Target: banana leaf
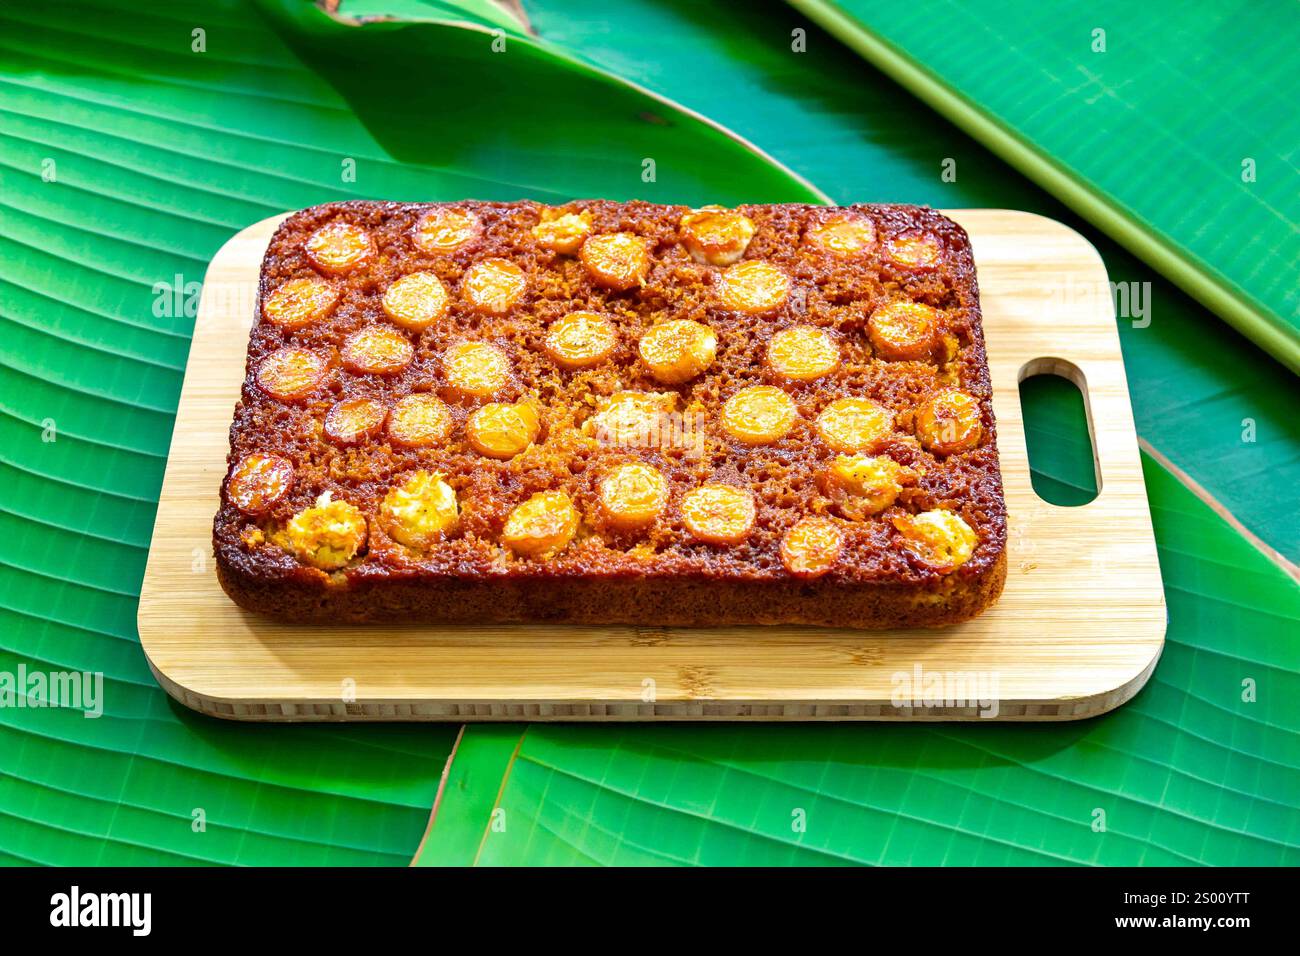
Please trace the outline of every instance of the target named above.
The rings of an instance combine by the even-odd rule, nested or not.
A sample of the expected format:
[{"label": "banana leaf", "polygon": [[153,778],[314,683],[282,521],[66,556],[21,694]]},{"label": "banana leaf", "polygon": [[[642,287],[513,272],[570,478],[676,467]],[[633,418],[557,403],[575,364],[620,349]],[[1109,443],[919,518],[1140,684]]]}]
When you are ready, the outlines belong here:
[{"label": "banana leaf", "polygon": [[1169,607],[1168,643],[1153,679],[1134,700],[1108,715],[1077,723],[982,726],[929,724],[737,725],[468,725],[457,747],[417,865],[1193,865],[1294,866],[1300,863],[1300,712],[1292,704],[1300,688],[1300,645],[1284,638],[1300,633],[1300,588],[1168,472],[1144,460]]},{"label": "banana leaf", "polygon": [[[131,7],[103,0],[51,5],[17,0],[0,9],[0,669],[102,671],[103,715],[25,706],[0,709],[0,863],[150,863],[329,864],[405,863],[419,840],[456,728],[403,726],[244,726],[198,717],[166,698],[148,671],[134,631],[137,597],[193,322],[193,309],[169,309],[155,286],[184,291],[200,281],[215,249],[243,226],[287,209],[349,197],[444,199],[639,195],[701,201],[817,199],[817,193],[727,132],[603,72],[510,34],[506,53],[497,53],[470,3],[457,22],[347,24],[310,5],[191,2]],[[195,541],[197,566],[203,572],[208,541]],[[642,179],[647,157],[656,160],[656,181]]]},{"label": "banana leaf", "polygon": [[1287,96],[1300,79],[1293,51],[1300,43],[1300,20],[1289,2],[1234,4],[1165,0],[1136,4],[1110,0],[1065,9],[1040,3],[939,0],[921,4],[881,4],[858,0],[791,0],[796,6],[1016,167],[1143,258],[1286,365],[1300,373],[1300,293],[1289,275],[1300,254],[1294,211],[1300,176],[1292,158],[1300,121]]},{"label": "banana leaf", "polygon": [[[457,747],[419,864],[660,863],[1295,863],[1300,842],[1300,756],[1295,715],[1297,587],[1288,575],[1150,457],[1145,462],[1170,610],[1170,644],[1149,688],[1118,712],[1084,724],[1027,727],[843,726],[468,726]],[[925,121],[925,108],[793,13],[753,6],[731,13],[684,3],[624,3],[616,35],[601,30],[598,7],[585,0],[547,0],[528,7],[537,34],[674,97],[755,139],[765,127],[783,131],[771,152],[842,200],[889,197],[948,206],[1007,205],[1072,219],[1056,202],[1023,183],[982,148],[940,121]],[[1297,396],[1294,378],[1122,250],[1075,222],[1101,248],[1113,278],[1151,283],[1156,307],[1150,327],[1120,323],[1140,431],[1253,519],[1271,541],[1295,551],[1294,523],[1275,506],[1281,482],[1257,480],[1261,467],[1293,475],[1299,446],[1289,410]],[[1026,397],[1030,444],[1049,453],[1034,460],[1034,478],[1062,497],[1087,498],[1090,476],[1078,469],[1077,397],[1050,386]],[[1254,445],[1240,441],[1244,417],[1268,423],[1269,438]],[[1270,711],[1242,699],[1244,684],[1272,687]],[[806,28],[809,60],[790,55],[791,30]],[[958,157],[958,181],[940,181],[939,160]],[[807,825],[803,834],[790,828],[797,810]]]},{"label": "banana leaf", "polygon": [[[530,24],[541,39],[670,97],[763,145],[774,157],[824,189],[835,202],[900,201],[950,208],[1016,208],[1051,216],[1073,226],[1095,243],[1121,293],[1119,326],[1140,437],[1293,566],[1300,562],[1300,508],[1278,509],[1275,489],[1300,486],[1300,379],[1152,269],[862,59],[796,9],[776,0],[737,5],[701,5],[690,0],[623,0],[613,28],[602,0],[529,0]],[[955,161],[953,181],[941,176],[948,159]]]},{"label": "banana leaf", "polygon": [[[0,465],[5,479],[0,498],[0,672],[20,665],[103,670],[106,714],[95,720],[64,710],[0,709],[0,862],[386,863],[408,860],[424,829],[453,731],[437,727],[255,727],[204,720],[171,703],[151,681],[134,636],[135,599],[193,315],[154,315],[152,282],[198,281],[209,256],[237,228],[282,209],[346,197],[423,198],[603,195],[693,202],[816,198],[819,193],[728,132],[660,98],[677,88],[691,108],[724,118],[729,80],[747,76],[768,104],[748,111],[752,97],[737,96],[725,121],[793,167],[790,156],[817,159],[816,177],[834,197],[912,199],[902,189],[931,188],[924,149],[890,165],[890,148],[860,108],[901,95],[824,37],[819,66],[778,67],[773,53],[789,46],[781,8],[762,8],[722,24],[682,3],[663,8],[683,23],[680,54],[647,71],[636,3],[604,45],[625,50],[624,82],[600,61],[600,42],[566,50],[535,3],[526,8],[540,42],[489,4],[344,4],[329,16],[308,6],[186,3],[160,10],[89,1],[58,8],[13,1],[0,11],[0,288]],[[1284,861],[1297,841],[1293,818],[1295,755],[1284,747],[1293,726],[1271,712],[1212,710],[1223,725],[1215,738],[1270,757],[1271,782],[1224,775],[1230,822],[1207,843],[1206,860],[1223,859],[1236,843],[1273,845]],[[1164,362],[1168,403],[1228,417],[1248,406],[1262,425],[1257,466],[1284,467],[1285,431],[1272,428],[1269,367],[1243,364],[1235,379],[1194,366],[1193,355],[1162,349],[1151,328],[1125,338]],[[463,736],[420,860],[464,861],[443,841],[466,842],[451,821],[490,819],[496,795],[465,779],[485,727]],[[905,751],[921,741],[933,764],[915,787],[996,790],[988,739],[956,740],[895,727]],[[1274,707],[1295,669],[1293,660],[1257,662],[1210,619],[1200,627],[1196,673],[1218,693],[1235,663],[1267,676]],[[1085,793],[1120,793],[1111,777],[1137,776],[1185,738],[1136,736],[1102,774],[1077,773]],[[961,169],[996,163],[976,146],[900,105],[894,130],[967,145]],[[1006,798],[981,845],[1004,846],[1009,857],[1036,838],[1017,835],[1016,816],[1035,812]],[[1188,559],[1175,586],[1216,594],[1209,607],[1224,617],[1235,598],[1213,590],[1223,570]],[[604,837],[610,846],[658,845],[654,818],[634,815]],[[755,858],[768,838],[762,821],[730,830],[733,863]],[[1177,546],[1190,554],[1237,560],[1192,519]],[[743,770],[758,772],[782,756],[780,735],[758,735]],[[790,753],[815,761],[820,728],[788,728]],[[617,738],[589,727],[570,746],[614,757]],[[472,843],[484,861],[521,859],[484,839],[480,826]],[[788,119],[805,105],[827,137],[817,141]],[[1255,621],[1262,627],[1295,628],[1283,586],[1280,613]],[[825,787],[837,831],[860,825]],[[1221,751],[1205,746],[1199,781],[1219,775]],[[686,802],[708,823],[708,778]],[[943,829],[941,810],[915,804],[918,821]],[[477,106],[447,103],[429,90],[462,90]],[[983,178],[992,198],[1014,181],[993,171]],[[491,29],[505,30],[507,51],[489,60]],[[1063,826],[1045,855],[1071,859]],[[946,859],[966,863],[981,851],[965,840]],[[1040,472],[1069,486],[1072,472],[1046,461]],[[488,739],[482,779],[503,756]],[[958,196],[939,205],[1015,205]],[[836,79],[840,67],[866,76],[851,88]],[[656,158],[656,183],[642,180],[643,159]],[[624,728],[651,741],[671,728]],[[506,833],[535,826],[510,811]],[[1193,687],[1184,670],[1172,671],[1173,688]],[[1206,806],[1216,792],[1206,785],[1191,793]],[[206,53],[192,50],[197,28],[205,29]],[[409,27],[388,19],[399,14],[427,21]],[[1159,715],[1170,728],[1180,726],[1180,711]],[[344,179],[345,160],[355,160],[356,180]],[[1180,769],[1169,788],[1192,787]],[[398,111],[380,95],[410,100]],[[540,803],[534,821],[553,821]]]}]

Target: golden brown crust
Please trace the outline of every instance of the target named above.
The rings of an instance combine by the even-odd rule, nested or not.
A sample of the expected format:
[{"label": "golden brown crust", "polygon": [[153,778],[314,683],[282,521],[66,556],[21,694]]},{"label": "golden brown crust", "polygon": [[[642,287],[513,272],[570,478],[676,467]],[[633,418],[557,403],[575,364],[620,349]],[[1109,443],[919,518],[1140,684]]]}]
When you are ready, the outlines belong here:
[{"label": "golden brown crust", "polygon": [[[873,205],[851,207],[874,225],[875,246],[848,258],[803,241],[805,229],[829,213],[820,206],[740,206],[755,230],[741,260],[765,260],[791,278],[785,302],[771,314],[747,315],[720,305],[717,276],[727,267],[697,262],[683,241],[680,223],[689,208],[582,200],[561,208],[590,220],[592,236],[624,231],[645,239],[651,263],[643,284],[618,292],[594,281],[578,256],[546,248],[532,232],[548,208],[531,202],[445,204],[474,213],[482,227],[474,242],[432,255],[416,247],[412,228],[435,204],[352,202],[313,207],[286,219],[271,242],[260,279],[259,316],[250,339],[248,373],[231,430],[230,466],[252,453],[283,455],[294,464],[294,486],[262,514],[238,511],[224,483],[213,536],[221,581],[236,602],[255,611],[303,620],[556,621],[690,625],[787,622],[865,627],[949,624],[972,617],[995,600],[1005,574],[1005,516],[974,266],[967,237],[956,224],[928,208]],[[493,343],[510,358],[511,374],[494,396],[450,401],[452,432],[443,444],[411,448],[391,442],[387,428],[356,446],[331,442],[322,427],[328,410],[343,399],[371,398],[390,407],[411,392],[448,395],[440,356],[448,347],[466,340]],[[831,400],[866,397],[894,412],[895,436],[876,452],[920,474],[890,508],[856,520],[844,519],[817,479],[837,454],[816,437],[815,417]],[[260,305],[282,283],[319,274],[303,247],[315,230],[339,220],[366,230],[377,250],[362,266],[338,277],[339,299],[327,317],[292,329],[262,319]],[[374,516],[388,489],[419,468],[444,475],[460,500],[461,518],[455,535],[420,553],[389,539]],[[369,544],[341,570],[328,572],[305,565],[277,541],[277,531],[326,492],[369,516]],[[611,394],[626,390],[673,394],[686,419],[672,422],[673,438],[654,447],[609,445],[581,427]],[[638,360],[637,341],[650,326],[673,318],[702,322],[717,333],[717,358],[704,374],[667,386]],[[515,506],[544,490],[566,492],[581,518],[578,534],[562,552],[542,559],[518,555],[501,541],[504,524]],[[875,355],[866,326],[875,307],[899,299],[925,303],[942,316],[940,353],[933,361],[887,361]],[[679,504],[688,490],[718,482],[742,486],[755,497],[756,522],[744,541],[730,546],[700,542],[686,530]],[[642,461],[660,470],[670,485],[669,507],[647,527],[617,528],[602,515],[598,482],[611,468]],[[944,388],[959,388],[979,403],[983,437],[976,447],[945,456],[928,451],[915,437],[915,409]],[[788,433],[768,445],[746,445],[721,428],[721,407],[736,391],[757,385],[776,386],[789,394],[800,414]],[[465,438],[466,419],[480,404],[534,400],[542,418],[539,439],[511,459],[481,456]],[[980,539],[970,560],[950,573],[928,566],[904,543],[892,517],[951,509]],[[841,365],[830,375],[805,383],[778,376],[764,360],[771,335],[800,324],[827,329],[841,347]],[[610,359],[588,368],[565,369],[544,348],[548,327],[575,310],[607,316],[620,333]],[[797,579],[782,564],[779,542],[798,520],[825,514],[844,529],[844,547],[834,567],[814,580]],[[445,315],[422,331],[400,330],[384,315],[382,295],[400,276],[419,271],[437,274],[451,299]],[[262,358],[284,346],[314,350],[329,366],[318,387],[292,402],[279,401],[260,388],[255,372]],[[350,372],[339,356],[346,337],[371,323],[402,332],[414,349],[411,362],[382,375]],[[473,309],[460,285],[470,266],[495,257],[516,263],[528,280],[522,299],[498,316]],[[910,269],[883,253],[891,236],[930,236],[940,253],[937,265]]]},{"label": "golden brown crust", "polygon": [[549,580],[539,588],[532,579],[505,577],[489,583],[480,578],[402,576],[382,583],[369,580],[348,589],[324,589],[302,578],[275,580],[218,563],[218,578],[228,594],[248,610],[301,622],[349,624],[412,621],[469,624],[489,622],[553,622],[577,624],[629,623],[674,627],[707,627],[740,624],[792,624],[857,628],[939,627],[960,623],[978,615],[998,598],[1006,578],[1005,553],[992,568],[968,582],[949,577],[953,586],[934,591],[896,583],[847,588],[826,578],[773,581],[721,581],[709,578],[573,577]]}]

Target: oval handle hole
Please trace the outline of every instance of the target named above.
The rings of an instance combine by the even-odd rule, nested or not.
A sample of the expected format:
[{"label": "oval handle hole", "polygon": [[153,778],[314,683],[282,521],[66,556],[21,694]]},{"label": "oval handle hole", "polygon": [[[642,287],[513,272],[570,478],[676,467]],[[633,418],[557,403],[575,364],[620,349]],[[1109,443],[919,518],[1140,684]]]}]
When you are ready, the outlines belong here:
[{"label": "oval handle hole", "polygon": [[1099,492],[1100,477],[1085,396],[1077,383],[1084,381],[1081,371],[1071,363],[1060,360],[1041,360],[1022,369],[1019,389],[1033,490],[1039,497],[1052,504],[1067,507],[1077,507],[1093,501]]}]

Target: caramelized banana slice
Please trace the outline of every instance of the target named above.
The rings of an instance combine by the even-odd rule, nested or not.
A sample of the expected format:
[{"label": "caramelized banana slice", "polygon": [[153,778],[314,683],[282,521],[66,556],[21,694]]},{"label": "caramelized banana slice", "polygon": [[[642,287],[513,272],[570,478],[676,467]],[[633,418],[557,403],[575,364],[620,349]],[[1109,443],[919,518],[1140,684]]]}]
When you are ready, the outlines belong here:
[{"label": "caramelized banana slice", "polygon": [[489,403],[478,408],[470,415],[466,425],[466,437],[471,446],[483,456],[504,460],[514,457],[523,451],[536,440],[541,425],[536,411],[530,403],[525,401],[512,404]]},{"label": "caramelized banana slice", "polygon": [[315,505],[296,514],[285,527],[282,539],[287,549],[302,562],[325,571],[341,569],[362,549],[368,539],[368,529],[365,517],[355,506],[343,500],[332,500],[331,492],[326,492],[317,499]]},{"label": "caramelized banana slice", "polygon": [[609,320],[597,313],[588,311],[576,311],[568,314],[551,325],[544,340],[544,347],[548,355],[560,366],[571,371],[589,367],[605,362],[609,358],[617,344],[617,333],[614,326]]},{"label": "caramelized banana slice", "polygon": [[475,214],[466,210],[451,208],[438,208],[429,211],[419,221],[413,231],[412,238],[417,248],[429,255],[449,254],[466,247],[482,233],[482,223]]},{"label": "caramelized banana slice", "polygon": [[830,519],[818,516],[810,516],[802,519],[787,532],[781,541],[780,553],[783,564],[792,575],[808,579],[821,576],[831,569],[838,560],[844,546],[844,532]]},{"label": "caramelized banana slice", "polygon": [[816,419],[816,427],[821,439],[836,452],[849,453],[877,450],[893,432],[893,415],[890,410],[866,398],[843,398],[834,401],[825,407]]},{"label": "caramelized banana slice", "polygon": [[671,320],[654,326],[643,335],[639,343],[639,355],[655,379],[667,384],[677,384],[690,380],[712,366],[716,356],[717,340],[715,333],[707,326],[691,320]]},{"label": "caramelized banana slice", "polygon": [[503,315],[522,300],[527,287],[527,280],[523,269],[507,259],[493,258],[476,263],[467,272],[462,282],[462,289],[469,304],[479,313],[489,315]]},{"label": "caramelized banana slice", "polygon": [[356,444],[378,433],[382,427],[388,410],[378,401],[368,398],[356,398],[341,401],[332,406],[326,415],[324,422],[324,433],[330,441],[343,445]]},{"label": "caramelized banana slice", "polygon": [[511,361],[500,348],[487,343],[467,341],[452,346],[443,353],[442,366],[448,390],[457,401],[465,398],[486,399],[505,386],[511,371]]},{"label": "caramelized banana slice", "polygon": [[949,573],[967,561],[978,543],[978,537],[971,527],[958,515],[945,509],[934,509],[914,516],[904,515],[895,517],[892,522],[903,537],[903,544],[924,562],[941,573]]},{"label": "caramelized banana slice", "polygon": [[788,434],[798,416],[797,408],[791,398],[778,387],[761,385],[743,389],[732,396],[724,404],[721,411],[721,426],[729,436],[748,445],[761,445],[773,443]]},{"label": "caramelized banana slice", "polygon": [[578,530],[578,514],[568,496],[562,492],[550,491],[535,494],[512,511],[503,530],[502,537],[506,544],[517,553],[524,556],[544,559],[554,556],[568,546]]},{"label": "caramelized banana slice", "polygon": [[874,224],[870,219],[855,213],[847,212],[835,214],[809,226],[804,236],[805,243],[819,250],[839,257],[850,258],[866,253],[875,244],[876,232]]},{"label": "caramelized banana slice", "polygon": [[379,325],[371,325],[362,328],[348,336],[341,347],[341,357],[345,368],[357,374],[393,374],[405,368],[414,359],[414,349],[407,337],[395,329]]},{"label": "caramelized banana slice", "polygon": [[623,391],[613,394],[601,411],[583,423],[583,433],[607,443],[620,447],[653,447],[661,444],[665,416],[675,410],[676,395],[669,393],[652,393]]},{"label": "caramelized banana slice", "polygon": [[873,312],[868,321],[868,334],[878,356],[889,361],[921,361],[931,359],[936,351],[938,312],[924,303],[900,300],[882,305]]},{"label": "caramelized banana slice", "polygon": [[256,376],[259,386],[271,396],[281,401],[290,402],[303,398],[315,390],[324,376],[327,367],[326,360],[315,352],[303,348],[287,347],[279,349],[267,356],[259,363]]},{"label": "caramelized banana slice", "polygon": [[288,281],[278,287],[266,300],[263,307],[263,314],[266,320],[277,326],[290,330],[298,329],[323,319],[333,310],[340,296],[340,289],[335,283],[318,278],[297,278]]},{"label": "caramelized banana slice", "polygon": [[651,264],[647,240],[630,233],[621,232],[610,234],[594,235],[587,238],[581,247],[580,258],[591,280],[602,287],[616,291],[624,291],[644,284]]},{"label": "caramelized banana slice", "polygon": [[714,204],[684,215],[680,221],[679,225],[686,248],[696,262],[718,266],[731,265],[742,258],[754,234],[755,228],[751,220],[738,211],[730,211]]},{"label": "caramelized banana slice", "polygon": [[661,515],[667,503],[669,490],[667,480],[658,469],[643,463],[628,463],[616,467],[602,478],[599,485],[600,502],[606,518],[613,527],[622,530],[632,530],[649,524]]},{"label": "caramelized banana slice", "polygon": [[888,241],[886,250],[889,258],[896,264],[907,268],[918,269],[932,268],[938,265],[940,260],[940,251],[937,241],[932,237],[917,233],[910,233],[894,237]]},{"label": "caramelized banana slice", "polygon": [[779,267],[760,260],[749,260],[732,265],[717,277],[719,300],[725,308],[750,315],[768,314],[781,308],[787,300],[790,285],[788,277]]},{"label": "caramelized banana slice", "polygon": [[455,492],[442,475],[421,470],[412,474],[401,484],[390,488],[380,505],[379,516],[381,526],[392,539],[415,550],[427,550],[450,534],[456,527],[459,517],[459,509]]},{"label": "caramelized banana slice", "polygon": [[399,400],[390,413],[387,428],[390,438],[398,444],[411,448],[426,447],[440,444],[446,441],[453,427],[453,421],[447,406],[436,396],[426,393],[409,394]]},{"label": "caramelized banana slice", "polygon": [[389,286],[382,298],[382,307],[389,318],[399,326],[413,332],[419,332],[445,317],[448,310],[449,298],[444,286],[435,274],[426,271],[412,273],[398,279]]},{"label": "caramelized banana slice", "polygon": [[567,255],[572,255],[578,252],[591,230],[591,213],[586,211],[578,213],[564,211],[556,209],[544,209],[541,214],[541,220],[531,231],[540,245],[554,252]]},{"label": "caramelized banana slice", "polygon": [[971,396],[957,389],[946,389],[932,395],[917,411],[915,422],[917,436],[924,447],[936,454],[949,455],[968,450],[979,444],[983,433],[980,404]]},{"label": "caramelized banana slice", "polygon": [[315,231],[305,243],[305,251],[312,264],[322,271],[335,275],[345,274],[363,266],[373,257],[376,251],[374,241],[366,230],[345,222],[336,220]]},{"label": "caramelized banana slice", "polygon": [[227,487],[229,498],[240,511],[250,515],[262,514],[284,497],[292,485],[294,476],[294,467],[288,459],[276,455],[255,453],[243,457],[232,469]]},{"label": "caramelized banana slice", "polygon": [[861,520],[879,513],[896,502],[905,481],[915,481],[915,472],[884,456],[876,457],[861,455],[839,455],[819,478],[823,493],[832,500],[838,513],[851,520]]},{"label": "caramelized banana slice", "polygon": [[795,381],[812,381],[834,372],[840,364],[840,352],[836,342],[829,332],[816,327],[803,325],[785,329],[775,334],[770,341],[767,350],[767,362],[772,371],[783,378]]},{"label": "caramelized banana slice", "polygon": [[756,511],[752,496],[748,491],[727,484],[706,484],[687,493],[682,501],[681,508],[686,529],[699,541],[716,545],[735,545],[741,543],[749,534],[755,522]]}]

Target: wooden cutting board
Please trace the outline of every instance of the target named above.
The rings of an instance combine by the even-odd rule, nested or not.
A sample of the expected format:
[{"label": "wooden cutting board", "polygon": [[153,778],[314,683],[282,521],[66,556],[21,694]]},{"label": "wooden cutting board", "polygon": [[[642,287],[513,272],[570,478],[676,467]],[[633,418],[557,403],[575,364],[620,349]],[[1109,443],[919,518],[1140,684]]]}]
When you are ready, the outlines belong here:
[{"label": "wooden cutting board", "polygon": [[[217,582],[210,542],[233,408],[239,394],[261,260],[279,216],[240,232],[217,253],[206,276],[137,616],[142,646],[162,687],[187,706],[216,716],[252,720],[371,720],[992,719],[1014,720],[1073,719],[1100,714],[1127,701],[1146,683],[1162,651],[1167,615],[1107,275],[1097,251],[1080,235],[1051,219],[1009,210],[947,211],[970,232],[977,264],[1009,521],[1009,573],[1004,594],[995,606],[972,622],[947,629],[879,632],[795,627],[744,627],[702,630],[641,626],[573,627],[553,625],[321,627],[277,623],[243,611],[228,599]],[[1085,507],[1063,508],[1039,500],[1031,486],[1017,383],[1043,371],[1070,377],[1084,393],[1097,461],[1099,496]]]}]

